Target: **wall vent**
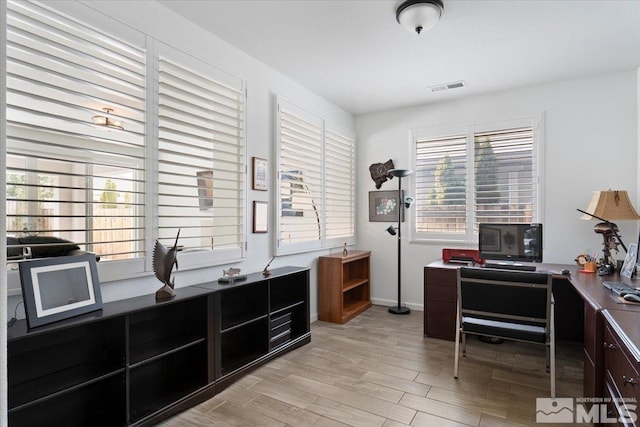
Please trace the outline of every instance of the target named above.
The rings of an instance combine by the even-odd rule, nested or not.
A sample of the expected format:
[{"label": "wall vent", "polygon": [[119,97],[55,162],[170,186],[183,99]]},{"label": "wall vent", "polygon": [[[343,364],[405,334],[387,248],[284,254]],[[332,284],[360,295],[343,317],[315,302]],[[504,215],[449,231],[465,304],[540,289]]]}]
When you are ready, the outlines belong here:
[{"label": "wall vent", "polygon": [[454,82],[432,86],[428,88],[433,92],[438,92],[465,87],[465,85],[464,81],[458,81]]}]

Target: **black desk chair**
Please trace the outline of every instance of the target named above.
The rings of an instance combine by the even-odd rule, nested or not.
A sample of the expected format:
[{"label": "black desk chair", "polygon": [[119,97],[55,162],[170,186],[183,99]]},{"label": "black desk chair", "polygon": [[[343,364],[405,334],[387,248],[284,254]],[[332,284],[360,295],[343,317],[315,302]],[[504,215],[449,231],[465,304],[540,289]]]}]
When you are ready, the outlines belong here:
[{"label": "black desk chair", "polygon": [[463,267],[458,270],[458,301],[455,349],[454,377],[458,379],[460,337],[462,338],[463,356],[466,356],[466,335],[471,334],[533,343],[545,345],[547,350],[547,368],[550,373],[551,389],[551,397],[555,397],[555,341],[552,284],[552,276],[547,273],[540,273]]}]

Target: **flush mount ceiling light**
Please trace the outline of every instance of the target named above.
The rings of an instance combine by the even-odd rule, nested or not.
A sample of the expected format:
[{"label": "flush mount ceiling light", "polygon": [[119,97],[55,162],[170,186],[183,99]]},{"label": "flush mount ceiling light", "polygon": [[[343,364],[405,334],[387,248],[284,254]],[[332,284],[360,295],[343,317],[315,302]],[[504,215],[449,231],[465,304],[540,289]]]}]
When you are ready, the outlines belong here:
[{"label": "flush mount ceiling light", "polygon": [[407,30],[418,34],[431,28],[438,22],[444,10],[444,6],[442,0],[406,0],[399,5],[396,11],[396,16],[397,22],[401,24]]},{"label": "flush mount ceiling light", "polygon": [[112,108],[106,107],[102,110],[106,112],[107,116],[98,115],[92,117],[93,123],[98,125],[110,127],[118,129],[123,130],[123,123],[119,120],[115,120],[111,119],[108,115],[114,112]]}]

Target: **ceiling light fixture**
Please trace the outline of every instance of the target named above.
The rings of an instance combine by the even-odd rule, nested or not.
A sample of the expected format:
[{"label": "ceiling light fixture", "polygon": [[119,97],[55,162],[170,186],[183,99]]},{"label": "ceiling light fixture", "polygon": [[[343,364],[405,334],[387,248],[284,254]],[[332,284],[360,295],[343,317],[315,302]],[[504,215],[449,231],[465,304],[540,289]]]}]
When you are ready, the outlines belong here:
[{"label": "ceiling light fixture", "polygon": [[119,120],[115,120],[111,119],[108,115],[114,112],[112,108],[106,107],[102,110],[106,112],[107,116],[98,115],[92,117],[93,124],[110,127],[118,129],[123,130],[123,122]]},{"label": "ceiling light fixture", "polygon": [[406,0],[399,5],[396,11],[396,21],[409,31],[419,33],[426,31],[435,25],[442,15],[444,8],[442,0]]}]

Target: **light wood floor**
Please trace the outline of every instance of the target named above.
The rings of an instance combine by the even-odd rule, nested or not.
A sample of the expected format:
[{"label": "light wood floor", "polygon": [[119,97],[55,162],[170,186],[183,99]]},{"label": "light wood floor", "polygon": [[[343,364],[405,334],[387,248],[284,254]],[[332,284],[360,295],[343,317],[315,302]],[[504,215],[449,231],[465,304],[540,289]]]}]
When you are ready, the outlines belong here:
[{"label": "light wood floor", "polygon": [[[310,343],[262,366],[213,398],[163,422],[161,426],[345,426],[504,426],[535,425],[535,397],[549,397],[549,376],[545,372],[545,347],[520,343],[487,344],[472,337],[468,340],[466,359],[461,357],[459,379],[453,379],[454,343],[423,337],[423,312],[413,311],[407,316],[390,315],[385,307],[374,306],[345,325],[338,325],[319,321],[312,324],[312,339]],[[581,346],[575,343],[557,342],[557,397],[582,397],[582,375]]]}]

